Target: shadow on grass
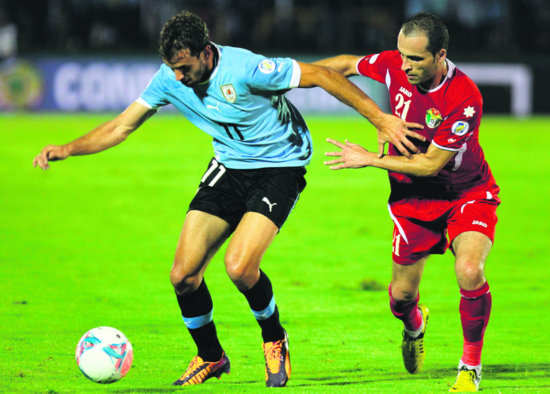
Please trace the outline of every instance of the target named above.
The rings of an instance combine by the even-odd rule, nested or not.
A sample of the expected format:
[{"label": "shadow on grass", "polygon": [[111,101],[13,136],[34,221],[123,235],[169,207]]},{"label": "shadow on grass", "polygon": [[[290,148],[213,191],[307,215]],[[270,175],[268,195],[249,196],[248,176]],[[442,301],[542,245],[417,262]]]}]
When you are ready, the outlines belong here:
[{"label": "shadow on grass", "polygon": [[[342,386],[371,383],[390,381],[409,381],[431,379],[446,379],[456,371],[456,366],[447,368],[429,369],[417,375],[413,375],[402,372],[389,372],[384,370],[368,368],[361,368],[341,370],[330,376],[306,378],[300,379],[306,383],[293,382],[292,387],[303,387],[312,386],[320,384],[330,386]],[[507,364],[488,364],[483,366],[483,374],[490,379],[511,380],[524,380],[536,378],[550,378],[550,363],[538,363],[534,364],[509,365]],[[541,385],[530,385],[530,387],[548,387],[547,382],[541,382]]]},{"label": "shadow on grass", "polygon": [[[405,372],[390,372],[381,369],[365,368],[357,368],[340,370],[330,376],[313,377],[307,378],[295,377],[289,385],[294,388],[317,386],[349,386],[380,382],[411,381],[420,381],[428,379],[447,379],[456,372],[456,366],[446,368],[428,369],[417,375],[412,375]],[[511,365],[505,364],[488,364],[483,366],[484,375],[493,380],[524,380],[536,378],[550,378],[550,363]],[[112,392],[124,393],[135,392],[169,392],[181,390],[181,387],[149,388],[135,388],[116,390]],[[257,381],[241,381],[237,382],[224,382],[233,387],[251,385],[262,383]],[[545,381],[538,385],[533,382],[527,386],[521,384],[522,388],[541,389],[550,387]],[[502,389],[509,388],[518,388],[518,386],[498,386]],[[216,387],[223,391],[221,386]]]}]

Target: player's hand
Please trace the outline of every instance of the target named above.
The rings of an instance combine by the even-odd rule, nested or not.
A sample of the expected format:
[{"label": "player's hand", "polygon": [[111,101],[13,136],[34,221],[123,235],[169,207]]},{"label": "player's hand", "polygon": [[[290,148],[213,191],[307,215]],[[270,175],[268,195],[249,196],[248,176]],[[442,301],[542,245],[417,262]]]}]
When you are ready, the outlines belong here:
[{"label": "player's hand", "polygon": [[35,167],[38,165],[42,170],[46,170],[50,168],[49,161],[65,160],[69,156],[67,148],[63,146],[49,145],[42,149],[39,155],[36,156],[33,161],[33,166]]},{"label": "player's hand", "polygon": [[384,114],[381,121],[377,124],[378,142],[378,157],[383,157],[386,143],[392,143],[403,155],[409,158],[411,157],[413,153],[419,153],[419,149],[406,137],[408,136],[422,141],[426,141],[425,137],[412,130],[415,129],[422,129],[423,125],[416,123],[407,122],[391,114]]},{"label": "player's hand", "polygon": [[372,159],[376,158],[376,154],[368,151],[360,145],[352,143],[347,140],[343,143],[333,139],[327,138],[327,142],[339,147],[342,151],[332,152],[326,152],[325,155],[328,156],[337,157],[337,159],[326,161],[323,164],[330,166],[329,169],[337,170],[347,168],[361,168],[370,165]]}]

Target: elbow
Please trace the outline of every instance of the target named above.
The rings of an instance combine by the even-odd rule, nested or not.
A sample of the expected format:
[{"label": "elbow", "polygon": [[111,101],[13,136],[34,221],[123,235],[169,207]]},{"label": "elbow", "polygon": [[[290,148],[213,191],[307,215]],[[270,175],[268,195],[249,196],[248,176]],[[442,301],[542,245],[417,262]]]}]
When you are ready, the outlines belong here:
[{"label": "elbow", "polygon": [[422,177],[434,177],[438,175],[441,170],[441,168],[437,167],[433,167],[429,166],[431,167],[425,167],[419,170],[416,175]]},{"label": "elbow", "polygon": [[405,166],[409,168],[409,174],[420,177],[434,177],[438,175],[448,162],[448,160],[441,160],[437,157],[429,156],[420,152],[419,154],[414,154],[409,160],[408,164]]},{"label": "elbow", "polygon": [[347,78],[350,74],[350,73],[343,69],[332,68],[328,68],[326,69],[327,73],[327,77],[333,79]]},{"label": "elbow", "polygon": [[419,177],[433,177],[438,175],[442,168],[442,167],[438,165],[430,160],[420,160],[422,157],[422,155],[414,155],[411,159],[410,174]]},{"label": "elbow", "polygon": [[127,138],[132,132],[133,130],[126,129],[122,129],[117,131],[116,136],[118,143],[124,142]]},{"label": "elbow", "polygon": [[124,128],[120,127],[116,127],[112,132],[111,137],[115,145],[116,144],[123,142],[127,138],[129,134]]},{"label": "elbow", "polygon": [[347,77],[351,74],[346,68],[345,70],[342,66],[334,65],[327,66],[329,65],[325,66],[329,71],[330,73],[334,73]]},{"label": "elbow", "polygon": [[127,125],[125,125],[118,120],[120,119],[116,119],[114,122],[113,135],[114,139],[119,143],[124,141],[135,129],[135,128],[130,127]]}]

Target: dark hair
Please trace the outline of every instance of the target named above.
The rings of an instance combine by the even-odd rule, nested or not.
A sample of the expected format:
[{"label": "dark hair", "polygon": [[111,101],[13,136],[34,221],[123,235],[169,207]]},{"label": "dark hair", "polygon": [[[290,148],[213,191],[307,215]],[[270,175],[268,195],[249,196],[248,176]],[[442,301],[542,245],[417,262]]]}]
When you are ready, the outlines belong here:
[{"label": "dark hair", "polygon": [[441,49],[447,49],[449,41],[449,36],[447,28],[443,21],[436,15],[421,12],[414,15],[404,22],[401,28],[402,31],[405,36],[421,31],[425,32],[428,39],[428,43],[427,50],[434,55]]},{"label": "dark hair", "polygon": [[194,14],[188,11],[183,11],[178,14],[170,18],[164,25],[160,34],[160,39],[159,52],[161,57],[166,61],[170,61],[178,51],[188,48],[192,56],[198,57],[207,44],[209,44],[209,34],[207,26],[201,18]]}]

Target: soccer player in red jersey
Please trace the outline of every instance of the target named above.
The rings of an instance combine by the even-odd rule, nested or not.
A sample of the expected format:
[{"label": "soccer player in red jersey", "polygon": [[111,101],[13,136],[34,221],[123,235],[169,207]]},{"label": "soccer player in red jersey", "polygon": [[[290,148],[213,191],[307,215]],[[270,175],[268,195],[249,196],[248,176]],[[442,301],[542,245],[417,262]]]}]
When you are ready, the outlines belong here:
[{"label": "soccer player in red jersey", "polygon": [[443,254],[449,245],[455,257],[455,272],[461,295],[460,310],[464,341],[457,380],[449,391],[477,391],[481,377],[481,355],[484,332],[488,322],[491,308],[491,294],[484,273],[484,264],[493,244],[499,191],[478,140],[482,109],[482,97],[476,85],[447,58],[448,32],[444,23],[435,15],[418,13],[402,24],[397,41],[397,50],[359,57],[347,55],[321,60],[317,64],[330,67],[346,76],[359,74],[386,84],[393,113],[406,121],[424,124],[424,129],[417,131],[426,138],[426,142],[414,141],[421,152],[409,158],[402,155],[391,144],[386,155],[382,144],[377,154],[349,141],[341,142],[329,139],[340,151],[326,153],[335,158],[324,163],[332,169],[375,167],[388,170],[390,182],[389,213],[394,222],[393,245],[393,269],[389,293],[391,312],[404,323],[402,350],[405,366],[411,374],[421,370],[425,356],[423,341],[429,310],[419,302],[419,285],[427,257],[431,254]]}]

